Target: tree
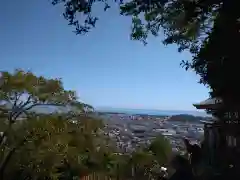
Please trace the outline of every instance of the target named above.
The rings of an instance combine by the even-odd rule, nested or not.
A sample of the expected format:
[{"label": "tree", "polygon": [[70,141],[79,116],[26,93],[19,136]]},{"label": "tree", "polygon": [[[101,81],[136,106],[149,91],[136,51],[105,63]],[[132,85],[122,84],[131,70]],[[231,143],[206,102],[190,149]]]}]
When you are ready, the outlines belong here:
[{"label": "tree", "polygon": [[2,105],[1,112],[3,113],[7,113],[10,127],[20,116],[30,116],[34,113],[37,113],[39,107],[44,107],[48,106],[56,107],[63,107],[69,111],[73,112],[74,110],[78,112],[83,113],[86,108],[93,108],[86,104],[79,102],[75,91],[68,91],[63,88],[63,85],[60,79],[47,79],[41,76],[38,77],[30,72],[25,72],[22,70],[16,70],[12,74],[8,72],[2,72],[1,82],[3,80],[0,91],[0,100]]},{"label": "tree", "polygon": [[164,165],[168,164],[171,156],[172,154],[172,149],[171,144],[170,144],[168,139],[167,139],[163,136],[157,136],[152,142],[148,148],[148,150],[152,152],[156,158],[156,159],[159,163],[159,164],[163,166]]},{"label": "tree", "polygon": [[169,163],[170,157],[172,154],[172,150],[171,146],[169,142],[166,138],[162,136],[157,136],[151,143],[147,148],[142,148],[138,149],[131,154],[131,157],[129,163],[132,167],[134,167],[134,176],[137,180],[138,179],[154,178],[162,176],[160,168],[163,166],[165,166]]},{"label": "tree", "polygon": [[144,151],[140,149],[141,150],[137,150],[131,154],[130,164],[134,169],[134,178],[139,179],[145,179],[149,177],[149,174],[150,170],[154,163],[155,159],[154,155],[150,152],[146,151]]},{"label": "tree", "polygon": [[104,161],[106,165],[104,166],[107,166],[106,171],[107,169],[107,174],[114,179],[129,179],[132,175],[132,167],[129,162],[130,160],[130,156],[127,154],[118,154],[111,152],[113,153],[109,153],[107,159],[106,157],[105,161]]},{"label": "tree", "polygon": [[[60,79],[47,79],[41,76],[39,78],[30,72],[25,72],[21,70],[16,70],[12,73],[6,72],[2,72],[1,80],[0,99],[1,104],[0,111],[2,124],[1,128],[2,134],[0,138],[0,148],[1,152],[0,157],[0,178],[2,179],[10,162],[14,155],[18,153],[23,147],[27,148],[26,152],[32,153],[39,152],[32,148],[38,148],[38,145],[34,144],[36,142],[43,142],[39,146],[41,147],[38,155],[41,156],[44,151],[46,145],[50,151],[47,154],[48,159],[60,149],[58,148],[67,148],[59,146],[53,147],[58,141],[60,139],[64,141],[63,145],[68,147],[71,143],[75,145],[71,150],[79,150],[79,141],[84,141],[85,147],[91,149],[95,148],[97,144],[93,144],[91,139],[100,127],[99,121],[92,121],[88,114],[88,110],[92,110],[93,108],[86,104],[79,102],[76,93],[77,92],[65,90]],[[48,111],[44,113],[39,113],[40,107],[54,108],[61,107],[63,112],[60,112],[57,117],[50,116]],[[19,160],[31,159],[31,156],[25,157],[21,154],[18,154]],[[78,139],[68,139],[76,135]],[[25,147],[25,145],[30,143],[30,146]],[[34,154],[35,161],[38,160]],[[76,151],[73,155],[77,155]],[[69,138],[69,132],[71,136]],[[18,165],[21,165],[20,161]]]},{"label": "tree", "polygon": [[[98,139],[103,140],[96,131],[94,126],[89,127],[89,122],[96,122],[97,120],[92,120],[88,118],[81,118],[80,121],[74,123],[68,120],[64,120],[54,116],[46,116],[38,119],[39,120],[33,119],[24,120],[17,126],[15,126],[14,131],[8,139],[7,148],[15,147],[17,143],[24,140],[24,144],[16,149],[8,163],[8,165],[5,170],[5,177],[9,178],[7,179],[26,178],[26,177],[43,179],[47,177],[49,178],[70,177],[79,176],[93,172],[100,169],[101,159],[97,156],[102,156],[105,145],[103,141],[100,145]],[[102,151],[96,151],[97,146]]]},{"label": "tree", "polygon": [[[165,36],[164,44],[169,44],[176,43],[179,47],[179,51],[188,50],[192,53],[192,61],[182,61],[182,65],[187,69],[192,68],[200,77],[200,82],[208,86],[211,90],[211,95],[221,97],[227,106],[235,106],[239,109],[237,105],[240,101],[240,97],[238,94],[240,87],[238,84],[239,80],[238,61],[239,54],[237,45],[240,39],[240,35],[239,31],[240,27],[239,19],[240,17],[239,4],[237,0],[191,0],[153,0],[149,1],[143,0],[137,0],[125,1],[119,0],[121,14],[125,16],[132,16],[132,29],[131,38],[134,40],[139,40],[146,44],[148,35],[157,36],[161,31]],[[76,34],[84,34],[90,31],[95,25],[98,18],[91,15],[92,7],[96,1],[74,0],[52,0],[53,4],[63,3],[65,8],[64,18],[69,21],[69,25],[76,26]],[[105,5],[104,11],[110,7],[108,1],[102,1]],[[77,17],[83,17],[83,19],[78,19]]]}]

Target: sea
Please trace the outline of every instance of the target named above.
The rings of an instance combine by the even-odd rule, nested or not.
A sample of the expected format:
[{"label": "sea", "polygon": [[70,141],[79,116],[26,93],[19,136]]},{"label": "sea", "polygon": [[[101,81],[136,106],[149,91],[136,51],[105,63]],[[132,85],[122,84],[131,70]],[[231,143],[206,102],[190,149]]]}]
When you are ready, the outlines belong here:
[{"label": "sea", "polygon": [[[142,109],[133,109],[121,108],[95,107],[94,109],[98,112],[110,112],[115,113],[134,114],[150,115],[169,116],[182,114],[186,114],[196,116],[207,117],[211,116],[204,111],[191,111],[173,110],[160,110]],[[62,108],[51,106],[39,106],[37,107],[32,110],[41,113],[49,113],[57,111],[60,112],[66,112],[66,108]]]},{"label": "sea", "polygon": [[101,112],[112,112],[116,113],[133,114],[151,115],[168,116],[183,114],[186,114],[196,116],[207,117],[212,116],[203,111],[193,111],[175,110],[160,110],[142,109],[136,109],[118,108],[96,108],[96,111]]}]

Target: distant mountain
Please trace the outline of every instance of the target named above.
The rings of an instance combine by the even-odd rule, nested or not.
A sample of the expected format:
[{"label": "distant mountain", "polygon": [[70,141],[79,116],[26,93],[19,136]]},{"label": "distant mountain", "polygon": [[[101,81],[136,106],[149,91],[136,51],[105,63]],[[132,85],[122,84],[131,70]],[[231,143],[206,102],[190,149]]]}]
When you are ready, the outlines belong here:
[{"label": "distant mountain", "polygon": [[209,116],[206,112],[202,111],[188,111],[170,110],[157,110],[139,109],[135,109],[117,108],[113,108],[99,107],[101,108],[96,108],[96,111],[101,112],[118,113],[131,114],[149,115],[167,116],[169,116],[185,114],[196,116],[206,117],[210,117]]},{"label": "distant mountain", "polygon": [[[33,107],[30,111],[43,114],[47,114],[55,112],[64,112],[64,113],[69,111],[70,110],[66,107],[54,106],[44,105],[41,105]],[[13,106],[11,104],[7,103],[6,105],[5,103],[6,108],[10,108],[9,109]]]},{"label": "distant mountain", "polygon": [[49,114],[49,113],[58,112],[67,112],[66,107],[52,106],[42,105],[38,105],[40,106],[37,106],[31,109],[31,111],[38,113]]},{"label": "distant mountain", "polygon": [[180,114],[178,115],[174,115],[169,118],[168,121],[177,121],[181,122],[179,121],[184,122],[199,122],[201,120],[209,119],[209,117],[193,116],[194,115],[184,114]]}]

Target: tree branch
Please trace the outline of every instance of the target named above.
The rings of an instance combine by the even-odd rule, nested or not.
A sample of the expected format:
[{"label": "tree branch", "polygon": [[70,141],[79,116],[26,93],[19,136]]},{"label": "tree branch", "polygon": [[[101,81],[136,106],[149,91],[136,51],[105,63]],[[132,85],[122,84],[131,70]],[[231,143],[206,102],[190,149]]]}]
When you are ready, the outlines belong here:
[{"label": "tree branch", "polygon": [[14,109],[16,106],[18,99],[19,99],[18,94],[17,92],[13,93],[15,94],[15,98],[14,103],[12,108]]},{"label": "tree branch", "polygon": [[19,105],[21,106],[17,108],[18,110],[18,111],[13,112],[12,117],[12,119],[14,115],[15,117],[14,118],[14,122],[19,116],[20,115],[24,112],[24,107],[25,107],[32,101],[30,101],[32,97],[30,94],[28,98],[26,101],[26,102],[21,105]]},{"label": "tree branch", "polygon": [[[31,138],[33,133],[34,132],[30,132],[27,136],[14,147],[10,150],[4,159],[0,166],[0,179],[3,179],[4,172],[7,166],[10,161],[11,157],[13,156],[17,149],[24,145],[24,144],[30,136]],[[41,139],[45,137],[46,135],[41,136],[43,137],[39,137],[39,139]]]},{"label": "tree branch", "polygon": [[20,106],[20,109],[22,109],[29,104],[32,97],[30,94],[29,96],[25,103]]},{"label": "tree branch", "polygon": [[0,149],[2,149],[2,147],[1,147],[4,142],[4,138],[6,137],[6,132],[3,132],[2,136],[1,134],[0,143]]},{"label": "tree branch", "polygon": [[6,156],[1,164],[0,169],[0,179],[3,179],[3,174],[6,168],[8,163],[9,163],[9,161],[17,149],[23,145],[26,141],[26,138],[24,138],[19,144],[10,150]]},{"label": "tree branch", "polygon": [[17,103],[21,95],[22,94],[18,94],[18,92],[14,92],[15,97],[14,98],[14,102],[12,106],[12,110],[10,111],[9,118],[9,125],[11,125],[14,113],[14,112],[17,107]]},{"label": "tree branch", "polygon": [[35,104],[34,104],[30,106],[27,108],[23,109],[15,115],[15,121],[24,111],[27,115],[27,111],[28,111],[37,106],[43,105],[48,106],[64,106],[64,104],[50,103],[37,103]]}]

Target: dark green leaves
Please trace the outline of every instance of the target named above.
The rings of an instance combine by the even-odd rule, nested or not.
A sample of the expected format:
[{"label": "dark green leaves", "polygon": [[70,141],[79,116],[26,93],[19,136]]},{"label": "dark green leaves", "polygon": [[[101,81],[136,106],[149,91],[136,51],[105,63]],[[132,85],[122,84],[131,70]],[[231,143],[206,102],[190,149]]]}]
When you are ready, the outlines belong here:
[{"label": "dark green leaves", "polygon": [[[35,178],[46,179],[58,179],[62,174],[58,171],[59,167],[64,166],[63,160],[67,160],[73,169],[85,169],[88,165],[79,160],[79,154],[82,153],[84,154],[86,149],[91,150],[91,155],[98,156],[95,147],[105,147],[104,140],[99,134],[99,129],[103,127],[101,122],[88,116],[89,111],[93,111],[93,107],[79,101],[75,91],[65,90],[61,79],[48,79],[41,76],[37,76],[30,72],[26,72],[22,70],[16,70],[12,73],[6,72],[2,72],[0,95],[1,106],[0,108],[1,132],[3,132],[0,141],[0,178],[8,177],[8,179]],[[41,113],[38,108],[44,106],[47,110],[51,107],[59,108],[59,113],[55,113],[49,112]]]},{"label": "dark green leaves", "polygon": [[81,112],[88,110],[92,110],[93,108],[85,103],[81,103],[78,99],[77,95],[75,91],[65,90],[62,81],[59,79],[48,79],[41,76],[36,76],[30,72],[26,72],[22,70],[16,70],[12,73],[2,72],[3,83],[0,90],[0,100],[8,106],[8,108],[12,109],[12,113],[11,116],[15,118],[19,117],[20,113],[25,113],[25,114],[38,106],[42,106],[43,105],[48,106],[52,106],[56,107],[61,106],[67,108],[67,106],[76,111]]}]

